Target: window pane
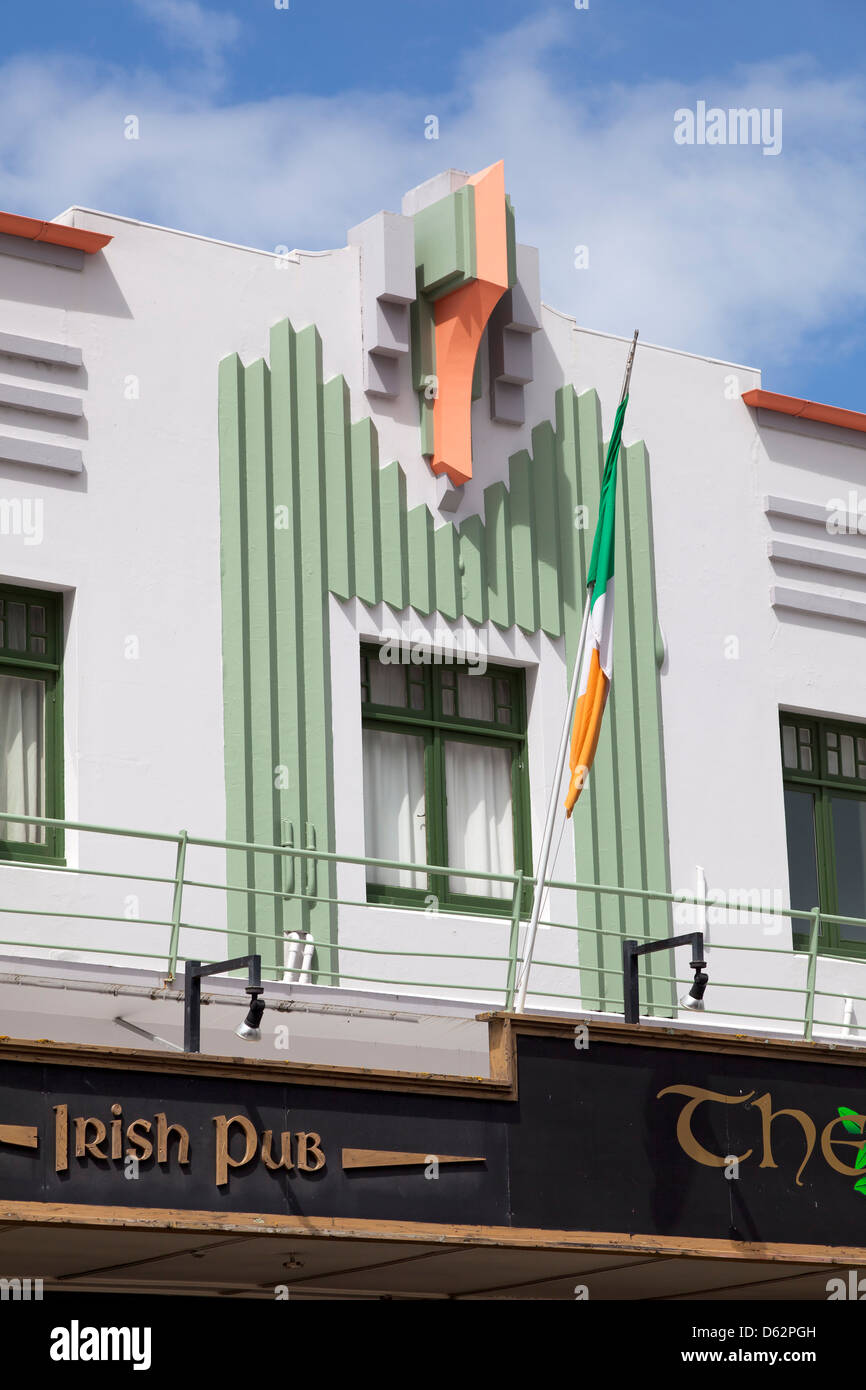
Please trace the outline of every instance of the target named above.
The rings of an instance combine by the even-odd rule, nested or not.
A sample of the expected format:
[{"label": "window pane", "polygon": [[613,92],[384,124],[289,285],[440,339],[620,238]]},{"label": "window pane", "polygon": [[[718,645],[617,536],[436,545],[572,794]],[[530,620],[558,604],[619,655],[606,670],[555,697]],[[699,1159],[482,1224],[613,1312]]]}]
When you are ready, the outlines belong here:
[{"label": "window pane", "polygon": [[[364,729],[363,737],[365,840],[367,857],[415,863],[427,863],[424,773],[424,744],[420,737],[376,730]],[[427,884],[426,875],[412,871],[371,867],[367,870],[369,882],[394,886],[423,889]]]},{"label": "window pane", "polygon": [[[0,806],[11,812],[35,816],[45,816],[44,781],[45,777],[44,734],[45,709],[43,681],[0,675]],[[45,828],[7,821],[0,823],[0,838],[19,843],[44,844]]]},{"label": "window pane", "polygon": [[371,655],[368,664],[370,694],[369,698],[373,704],[402,707],[406,707],[406,668],[396,663],[385,663]]},{"label": "window pane", "polygon": [[493,681],[490,677],[461,672],[458,676],[458,709],[461,718],[494,721]]},{"label": "window pane", "polygon": [[[866,801],[834,796],[831,801],[839,914],[845,916],[866,918]],[[840,937],[847,941],[866,942],[866,927],[839,926]]]},{"label": "window pane", "polygon": [[782,729],[783,757],[784,767],[796,769],[798,765],[797,752],[796,732],[793,726],[784,725]]},{"label": "window pane", "polygon": [[[790,895],[790,906],[796,910],[809,911],[819,905],[814,806],[814,793],[786,788],[784,793],[787,837]],[[810,925],[804,918],[794,918],[791,923],[795,932],[808,933]]]},{"label": "window pane", "polygon": [[842,774],[847,777],[853,778],[855,775],[854,742],[853,737],[849,735],[843,735],[841,739],[841,750]]},{"label": "window pane", "polygon": [[[512,756],[510,750],[448,739],[445,743],[445,764],[447,809],[448,863],[456,868],[469,868],[484,872],[514,873],[511,779]],[[464,877],[450,876],[451,892],[495,898],[513,898],[513,885]]]},{"label": "window pane", "polygon": [[7,645],[10,650],[24,652],[26,648],[26,607],[24,603],[10,601],[7,606],[8,616],[8,621],[6,637]]}]

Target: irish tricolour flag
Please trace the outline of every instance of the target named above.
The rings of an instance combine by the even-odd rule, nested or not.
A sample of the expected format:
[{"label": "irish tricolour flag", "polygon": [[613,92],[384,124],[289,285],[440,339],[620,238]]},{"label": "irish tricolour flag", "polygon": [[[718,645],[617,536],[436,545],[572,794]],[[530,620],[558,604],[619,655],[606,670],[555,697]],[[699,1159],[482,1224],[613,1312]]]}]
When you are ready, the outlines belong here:
[{"label": "irish tricolour flag", "polygon": [[587,578],[589,611],[570,749],[570,778],[565,807],[570,818],[595,754],[612,675],[614,602],[615,509],[618,458],[624,417],[628,399],[626,394],[618,407],[607,451],[602,482],[598,520]]}]

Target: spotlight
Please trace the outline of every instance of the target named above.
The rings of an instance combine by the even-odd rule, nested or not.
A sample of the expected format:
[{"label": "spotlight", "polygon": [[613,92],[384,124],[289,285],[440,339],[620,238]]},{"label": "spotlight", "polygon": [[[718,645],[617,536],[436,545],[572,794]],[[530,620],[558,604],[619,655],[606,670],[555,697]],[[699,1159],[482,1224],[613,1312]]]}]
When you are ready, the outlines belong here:
[{"label": "spotlight", "polygon": [[251,996],[250,1008],[244,1021],[236,1030],[236,1035],[246,1041],[257,1041],[261,1039],[260,1024],[265,1007],[261,977],[261,956],[255,954],[204,965],[199,961],[188,959],[185,964],[184,989],[184,1051],[194,1053],[200,1052],[201,979],[205,977],[247,967],[248,977],[247,994]]},{"label": "spotlight", "polygon": [[690,992],[679,1000],[679,1007],[696,1011],[704,1010],[703,996],[708,982],[708,977],[705,968],[703,932],[695,932],[674,937],[640,943],[632,938],[622,941],[624,1010],[625,1022],[631,1024],[638,1024],[640,1019],[639,1002],[638,957],[661,950],[669,950],[677,946],[692,945],[692,955],[690,966],[696,973]]},{"label": "spotlight", "polygon": [[255,991],[250,991],[252,995],[250,1008],[245,1018],[235,1031],[237,1036],[245,1041],[256,1042],[261,1040],[261,1034],[260,1023],[265,1010],[265,1001]]},{"label": "spotlight", "polygon": [[696,968],[694,981],[688,993],[679,1000],[680,1007],[695,1011],[703,1011],[705,1007],[703,997],[708,981],[708,975],[703,969]]}]

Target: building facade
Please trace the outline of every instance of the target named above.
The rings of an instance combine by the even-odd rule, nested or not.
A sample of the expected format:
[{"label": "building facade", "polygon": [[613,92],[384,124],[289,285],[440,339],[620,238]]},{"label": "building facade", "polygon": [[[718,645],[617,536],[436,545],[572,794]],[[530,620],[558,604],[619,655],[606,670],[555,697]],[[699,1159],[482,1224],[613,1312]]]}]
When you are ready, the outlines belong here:
[{"label": "building facade", "polygon": [[[432,1104],[449,1142],[412,1135],[390,1117],[387,1142],[361,1147],[341,1120],[342,1183],[310,1210],[408,1239],[468,1227],[536,1233],[490,1237],[484,1268],[459,1296],[574,1296],[553,1279],[575,1248],[618,1250],[605,1298],[642,1296],[626,1277],[619,1240],[672,1241],[685,1292],[697,1290],[692,1257],[735,1260],[773,1295],[772,1260],[800,1261],[805,1298],[841,1238],[765,1217],[765,1173],[749,1220],[702,1228],[699,1217],[609,1205],[603,1240],[582,1206],[558,1200],[558,1169],[539,1181],[518,1141],[489,1136],[494,1106],[516,1101],[519,1065],[526,1109],[552,1067],[580,1053],[573,1040],[587,1019],[603,1091],[605,1047],[627,1076],[661,1054],[668,1087],[705,1086],[709,1053],[731,1056],[730,1094],[744,1095],[750,1067],[777,1104],[781,1088],[810,1066],[813,1106],[831,1076],[853,1087],[866,1023],[866,506],[860,500],[866,416],[772,394],[758,370],[641,342],[635,357],[617,496],[615,673],[601,738],[575,817],[559,828],[529,977],[528,1013],[512,1018],[533,897],[533,867],[551,794],[577,647],[606,441],[616,408],[628,345],[541,303],[537,252],[521,243],[501,163],[475,175],[449,171],[405,195],[400,213],[378,212],[329,252],[251,250],[76,207],[50,222],[0,217],[0,991],[9,1063],[72,1088],[76,1066],[257,1085],[360,1087],[357,1113],[369,1119],[403,1073],[415,1107]],[[226,973],[206,989],[200,1059],[180,1059],[185,962],[260,956],[267,1009],[243,1063],[233,1038],[246,981]],[[623,1025],[622,942],[702,932],[709,982],[702,1014],[681,1003],[690,981],[690,946],[641,958],[641,1018]],[[83,1121],[70,1140],[88,1211],[106,1205],[98,1175],[114,1160],[112,1212],[137,1207],[117,1174],[131,1151]],[[252,1208],[218,1184],[194,1205],[204,1234],[230,1212],[272,1212],[280,1205],[247,1184]],[[415,1162],[445,1155],[453,1184],[440,1211],[393,1154]],[[391,1153],[396,1185],[352,1189],[345,1154]],[[406,1286],[297,1278],[297,1296],[379,1296]],[[314,1140],[289,1140],[294,1178],[318,1173]],[[26,1203],[34,1158],[24,1144],[8,1200]],[[845,1165],[827,1168],[828,1208],[851,1201]],[[184,1205],[146,1172],[142,1207]],[[547,1251],[535,1286],[514,1251]],[[55,1166],[31,1206],[58,1201]],[[673,1045],[692,1080],[666,1074]],[[566,1114],[566,1148],[588,1114]],[[134,1245],[133,1217],[111,1218]]]}]

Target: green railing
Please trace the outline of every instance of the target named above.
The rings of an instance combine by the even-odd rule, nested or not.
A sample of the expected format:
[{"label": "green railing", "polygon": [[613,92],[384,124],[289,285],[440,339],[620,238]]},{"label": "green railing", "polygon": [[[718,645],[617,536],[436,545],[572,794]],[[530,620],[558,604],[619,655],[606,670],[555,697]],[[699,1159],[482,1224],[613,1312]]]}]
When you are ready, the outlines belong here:
[{"label": "green railing", "polygon": [[[39,880],[56,885],[58,875],[163,886],[168,913],[162,918],[70,910],[54,905],[20,906],[10,901],[11,877],[0,892],[0,913],[34,920],[34,930],[23,939],[0,934],[0,949],[16,947],[38,952],[73,950],[76,955],[165,963],[166,977],[175,979],[179,964],[189,958],[217,961],[225,946],[215,943],[214,955],[183,948],[186,935],[195,932],[238,941],[238,930],[184,918],[185,893],[194,890],[331,904],[336,908],[366,908],[371,924],[392,913],[409,914],[423,925],[423,946],[406,950],[386,944],[359,945],[343,940],[317,944],[312,976],[316,984],[421,989],[430,994],[459,992],[480,999],[493,995],[496,1007],[512,1008],[523,947],[521,924],[527,887],[534,888],[533,877],[339,854],[330,851],[192,836],[186,832],[151,832],[1,812],[0,820],[158,846],[174,846],[169,874],[131,872],[120,868],[25,864],[20,861],[0,861],[0,885],[8,874],[28,876],[16,882],[17,895],[29,902],[38,896]],[[866,995],[824,989],[817,983],[821,923],[866,928],[866,919],[737,902],[732,910],[761,917],[809,921],[808,951],[718,940],[714,932],[710,952],[710,979],[703,1015],[685,1014],[695,1024],[708,1016],[772,1026],[812,1039],[815,1027],[838,1030],[847,1026],[843,1020],[820,1017],[816,1012],[817,1000],[844,1000],[850,1004],[866,1002]],[[421,911],[408,907],[386,907],[357,898],[274,890],[192,878],[187,871],[190,850],[260,854],[296,861],[404,871],[441,876],[457,873],[464,878],[509,885],[511,898],[502,897],[502,917]],[[621,967],[581,961],[533,959],[528,996],[573,1011],[609,1010],[621,982]],[[360,959],[357,969],[364,970],[364,957],[485,964],[492,967],[489,982],[410,978],[411,968],[386,973],[356,973],[341,962],[333,966],[333,956]],[[718,910],[719,902],[686,894],[566,880],[548,880],[544,888],[640,904],[654,902]],[[724,952],[778,958],[805,968],[803,985],[775,983],[771,975],[757,982],[750,966],[741,978],[721,979],[716,962]],[[505,945],[502,953],[442,950],[438,925],[459,915],[462,924],[501,928]],[[37,923],[41,917],[84,923],[110,923],[123,929],[123,938],[97,944],[45,941]],[[769,995],[793,996],[799,1000],[796,1013],[771,1013],[726,1006],[725,991],[761,991]],[[622,939],[623,931],[540,918],[540,925],[585,937]],[[145,927],[164,930],[162,949],[137,949],[136,932]],[[572,990],[554,990],[538,982],[538,973],[548,968],[575,982]],[[679,1013],[678,1004],[649,1002],[641,1003],[642,1016],[670,1017]],[[676,975],[653,973],[652,982],[672,985],[674,998],[691,983],[691,975]],[[286,935],[256,933],[248,938],[250,950],[266,942],[286,945]],[[585,985],[591,976],[614,976],[613,987],[592,994]],[[629,924],[626,935],[640,941],[654,938]]]}]

